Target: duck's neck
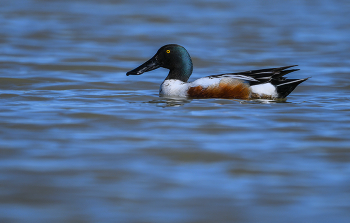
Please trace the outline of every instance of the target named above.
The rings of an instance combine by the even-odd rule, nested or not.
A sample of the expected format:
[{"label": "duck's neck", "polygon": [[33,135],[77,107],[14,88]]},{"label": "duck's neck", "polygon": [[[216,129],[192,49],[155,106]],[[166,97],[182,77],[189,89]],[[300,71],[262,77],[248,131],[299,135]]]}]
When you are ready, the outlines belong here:
[{"label": "duck's neck", "polygon": [[169,73],[165,80],[176,79],[176,80],[180,80],[184,82],[187,82],[192,73],[193,69],[191,58],[189,56],[182,59],[180,63],[176,63],[176,66],[170,69]]}]

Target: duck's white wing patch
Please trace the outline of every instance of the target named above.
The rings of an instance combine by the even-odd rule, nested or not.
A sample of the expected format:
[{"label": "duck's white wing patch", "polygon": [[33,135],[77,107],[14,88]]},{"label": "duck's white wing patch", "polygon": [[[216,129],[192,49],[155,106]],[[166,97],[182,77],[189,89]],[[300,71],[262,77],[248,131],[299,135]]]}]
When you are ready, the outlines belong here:
[{"label": "duck's white wing patch", "polygon": [[252,93],[255,93],[261,95],[261,96],[266,95],[274,97],[277,97],[278,95],[277,90],[276,92],[276,87],[270,83],[266,83],[264,84],[260,84],[251,86]]},{"label": "duck's white wing patch", "polygon": [[191,87],[202,86],[204,88],[206,88],[212,85],[216,85],[219,84],[219,83],[222,78],[218,78],[202,77],[204,78],[200,78],[190,83]]},{"label": "duck's white wing patch", "polygon": [[243,75],[228,74],[224,74],[222,75],[221,75],[217,78],[221,78],[224,77],[237,79],[251,81],[259,81],[257,80],[252,77]]},{"label": "duck's white wing patch", "polygon": [[172,80],[166,80],[161,84],[159,92],[162,96],[182,97],[186,97],[187,96],[187,92],[190,86],[189,83],[186,83],[182,81],[178,80],[170,79]]}]

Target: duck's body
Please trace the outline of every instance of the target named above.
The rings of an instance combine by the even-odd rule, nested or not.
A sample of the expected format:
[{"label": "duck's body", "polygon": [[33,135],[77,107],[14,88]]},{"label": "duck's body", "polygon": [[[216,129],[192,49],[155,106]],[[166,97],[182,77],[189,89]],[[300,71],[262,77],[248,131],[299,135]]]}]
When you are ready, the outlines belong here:
[{"label": "duck's body", "polygon": [[[222,75],[210,76],[201,78],[191,82],[184,82],[179,80],[173,79],[166,80],[161,84],[159,92],[161,96],[179,97],[202,98],[225,98],[248,99],[270,99],[283,98],[292,91],[297,85],[306,79],[296,80],[289,80],[289,89],[279,88],[284,85],[273,85],[271,82],[265,81],[271,79],[269,78],[264,81],[260,81],[249,76],[234,74],[224,74]],[[290,87],[294,88],[290,89]]]},{"label": "duck's body", "polygon": [[154,57],[137,68],[127,73],[127,75],[139,75],[145,72],[153,70],[159,67],[164,67],[170,70],[169,74],[161,85],[159,92],[161,96],[200,98],[224,98],[247,99],[271,99],[284,98],[288,95],[295,89],[297,85],[308,79],[287,79],[283,76],[299,69],[292,69],[288,70],[291,66],[250,71],[209,76],[198,79],[192,82],[187,82],[191,74],[193,68],[191,59],[186,49],[181,46],[174,44],[170,44],[160,48]]}]

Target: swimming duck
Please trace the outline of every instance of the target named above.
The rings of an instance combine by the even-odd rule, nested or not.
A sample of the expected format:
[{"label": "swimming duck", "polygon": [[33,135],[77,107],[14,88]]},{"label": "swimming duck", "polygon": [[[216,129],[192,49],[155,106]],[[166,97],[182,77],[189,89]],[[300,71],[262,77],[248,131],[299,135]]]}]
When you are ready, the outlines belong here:
[{"label": "swimming duck", "polygon": [[185,48],[176,44],[169,44],[161,47],[153,57],[138,67],[126,73],[127,76],[132,75],[139,75],[145,72],[151,71],[160,67],[167,68],[170,72],[161,85],[159,92],[161,96],[199,98],[221,98],[244,99],[275,99],[284,98],[290,94],[298,85],[309,78],[299,79],[287,79],[282,76],[300,69],[287,69],[298,65],[286,66],[282,67],[256,70],[234,73],[229,73],[204,77],[191,82],[187,82],[193,70],[192,60],[189,54]]}]

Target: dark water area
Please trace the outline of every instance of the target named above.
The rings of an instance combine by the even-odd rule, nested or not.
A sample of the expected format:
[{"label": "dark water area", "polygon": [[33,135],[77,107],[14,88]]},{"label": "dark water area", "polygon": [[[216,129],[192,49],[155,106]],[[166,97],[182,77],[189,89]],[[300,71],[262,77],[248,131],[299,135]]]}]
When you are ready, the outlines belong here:
[{"label": "dark water area", "polygon": [[[350,222],[350,6],[350,2],[345,0],[265,1],[216,1],[164,1],[62,0],[58,1],[38,0],[0,1],[0,222]],[[312,77],[297,88],[285,102],[217,99],[175,99],[158,97],[159,86],[167,74],[167,70],[160,69],[137,76],[126,77],[125,73],[148,60],[163,44],[176,43],[185,46],[193,58],[194,72],[190,80],[214,74],[299,64],[300,71],[289,74],[290,78]]]}]

